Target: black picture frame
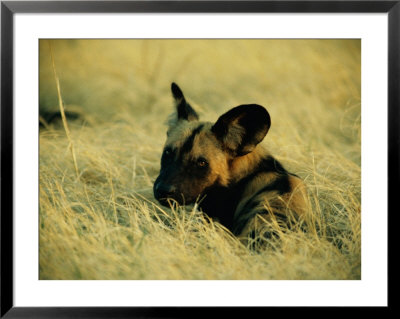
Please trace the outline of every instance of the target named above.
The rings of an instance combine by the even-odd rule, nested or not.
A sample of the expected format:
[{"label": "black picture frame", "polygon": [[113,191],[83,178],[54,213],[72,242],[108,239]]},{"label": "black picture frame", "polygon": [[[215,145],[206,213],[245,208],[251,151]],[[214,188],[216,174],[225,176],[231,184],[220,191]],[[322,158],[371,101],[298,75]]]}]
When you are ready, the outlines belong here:
[{"label": "black picture frame", "polygon": [[[388,225],[393,225],[393,215],[398,212],[399,164],[400,124],[400,47],[400,0],[392,1],[365,1],[358,1],[1,1],[1,282],[1,318],[109,318],[170,318],[200,316],[202,317],[209,313],[226,316],[239,315],[245,311],[247,317],[259,312],[267,314],[277,313],[276,308],[254,307],[250,309],[221,308],[161,307],[148,308],[144,307],[33,307],[15,307],[13,300],[13,21],[15,13],[111,13],[134,12],[138,13],[155,12],[161,13],[240,12],[253,13],[258,12],[281,13],[388,13],[388,171]],[[388,262],[391,241],[390,236],[393,232],[388,231]],[[305,314],[306,309],[296,307],[297,315]],[[387,310],[392,305],[389,295]]]}]

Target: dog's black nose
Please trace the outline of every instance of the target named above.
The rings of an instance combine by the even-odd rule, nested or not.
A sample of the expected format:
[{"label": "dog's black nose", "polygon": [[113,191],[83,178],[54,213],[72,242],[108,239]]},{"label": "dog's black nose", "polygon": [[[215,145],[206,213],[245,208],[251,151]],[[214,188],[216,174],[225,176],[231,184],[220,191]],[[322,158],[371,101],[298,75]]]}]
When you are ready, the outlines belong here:
[{"label": "dog's black nose", "polygon": [[173,186],[162,183],[157,183],[154,188],[154,194],[157,199],[160,199],[173,198],[176,193],[176,188]]}]

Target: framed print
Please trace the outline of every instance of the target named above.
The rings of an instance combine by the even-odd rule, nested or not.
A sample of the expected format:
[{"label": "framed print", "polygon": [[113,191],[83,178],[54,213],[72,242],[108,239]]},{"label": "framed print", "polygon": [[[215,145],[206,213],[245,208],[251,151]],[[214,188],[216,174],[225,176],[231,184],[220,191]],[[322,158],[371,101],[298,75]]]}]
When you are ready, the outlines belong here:
[{"label": "framed print", "polygon": [[269,312],[280,307],[389,306],[388,237],[389,214],[398,208],[394,199],[399,182],[399,1],[1,1],[1,150],[1,317],[187,317],[192,313]]}]

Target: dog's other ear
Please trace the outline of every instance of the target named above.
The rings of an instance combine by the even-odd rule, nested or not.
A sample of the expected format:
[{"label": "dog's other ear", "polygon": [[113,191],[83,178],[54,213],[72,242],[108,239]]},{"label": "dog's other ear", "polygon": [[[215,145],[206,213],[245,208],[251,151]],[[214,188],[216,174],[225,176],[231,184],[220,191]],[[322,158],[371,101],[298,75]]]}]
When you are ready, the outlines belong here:
[{"label": "dog's other ear", "polygon": [[177,84],[173,82],[171,85],[171,89],[172,93],[174,99],[177,112],[177,116],[178,120],[184,120],[191,121],[198,120],[199,118],[197,114],[194,110],[186,100],[181,90]]},{"label": "dog's other ear", "polygon": [[241,105],[234,108],[222,115],[212,127],[212,131],[228,151],[237,156],[241,156],[249,153],[263,140],[269,129],[271,124],[270,116],[267,110],[262,106],[254,104],[250,104],[248,105]]}]

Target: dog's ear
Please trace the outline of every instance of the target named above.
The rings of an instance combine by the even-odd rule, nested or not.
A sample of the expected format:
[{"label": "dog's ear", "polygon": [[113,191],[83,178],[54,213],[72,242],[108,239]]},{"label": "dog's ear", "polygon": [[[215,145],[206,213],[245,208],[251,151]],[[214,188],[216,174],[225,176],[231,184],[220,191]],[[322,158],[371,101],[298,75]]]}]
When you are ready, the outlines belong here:
[{"label": "dog's ear", "polygon": [[177,112],[177,119],[180,120],[194,121],[199,119],[198,115],[186,100],[184,96],[182,91],[177,84],[173,82],[171,85],[171,89],[172,93],[174,99]]},{"label": "dog's ear", "polygon": [[264,138],[270,128],[271,122],[268,111],[262,106],[254,104],[247,105],[241,105],[234,108],[222,115],[212,127],[212,131],[220,142],[223,144],[226,149],[236,156],[241,156],[250,153]]}]

